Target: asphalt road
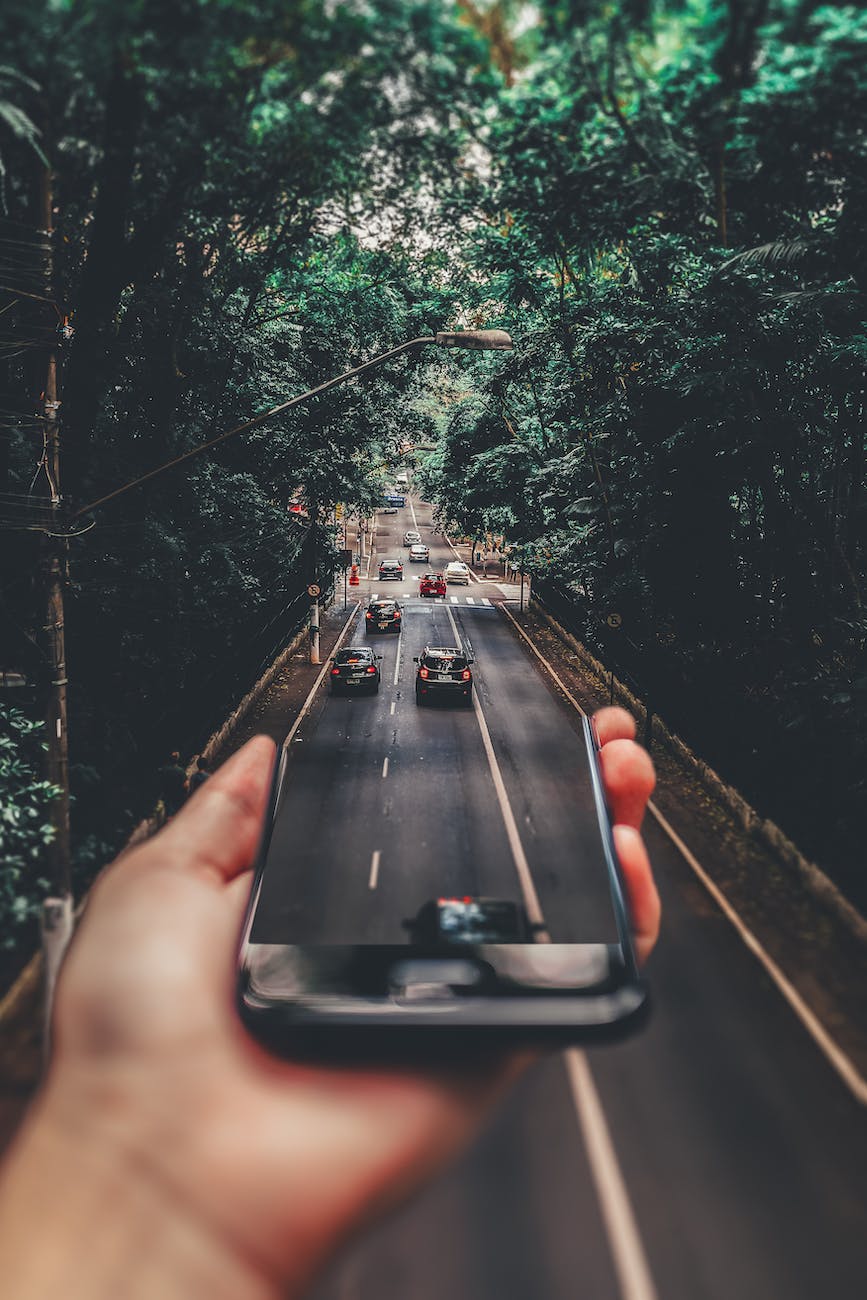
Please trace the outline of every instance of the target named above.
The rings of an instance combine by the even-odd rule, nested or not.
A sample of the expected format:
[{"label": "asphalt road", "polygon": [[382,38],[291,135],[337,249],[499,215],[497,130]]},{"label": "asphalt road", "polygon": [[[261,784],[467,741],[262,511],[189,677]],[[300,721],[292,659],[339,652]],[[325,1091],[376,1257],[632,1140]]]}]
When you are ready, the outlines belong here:
[{"label": "asphalt road", "polygon": [[[705,1300],[806,1300],[867,1289],[867,1126],[864,1115],[776,990],[657,827],[648,823],[647,836],[664,904],[663,934],[649,967],[656,1011],[643,1035],[620,1046],[547,1059],[526,1078],[463,1160],[394,1220],[356,1245],[317,1288],[317,1300],[575,1300]],[[412,658],[426,642],[453,643],[455,629],[474,650],[477,695],[546,921],[555,941],[596,941],[612,936],[605,881],[592,865],[593,824],[588,795],[581,788],[581,740],[574,714],[549,688],[495,604],[515,593],[491,583],[450,589],[444,603],[417,599],[416,571],[399,542],[412,523],[409,508],[377,522],[377,558],[404,557],[404,583],[363,584],[360,595],[405,593],[403,635],[370,638],[382,655],[382,689],[376,698],[326,699],[296,734],[287,790],[275,830],[276,860],[266,877],[254,937],[264,941],[404,941],[400,923],[426,897],[445,892],[521,896],[476,712],[459,708],[416,708]],[[417,518],[437,566],[453,558],[419,505]]]}]

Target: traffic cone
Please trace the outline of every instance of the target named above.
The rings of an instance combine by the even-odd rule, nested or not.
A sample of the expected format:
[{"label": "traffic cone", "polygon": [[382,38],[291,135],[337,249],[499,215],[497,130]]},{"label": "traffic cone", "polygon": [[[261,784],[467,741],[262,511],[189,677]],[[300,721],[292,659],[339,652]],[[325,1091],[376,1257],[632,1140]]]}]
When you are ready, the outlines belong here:
[{"label": "traffic cone", "polygon": [[360,581],[357,564],[352,564],[350,572],[349,585],[359,585]]}]

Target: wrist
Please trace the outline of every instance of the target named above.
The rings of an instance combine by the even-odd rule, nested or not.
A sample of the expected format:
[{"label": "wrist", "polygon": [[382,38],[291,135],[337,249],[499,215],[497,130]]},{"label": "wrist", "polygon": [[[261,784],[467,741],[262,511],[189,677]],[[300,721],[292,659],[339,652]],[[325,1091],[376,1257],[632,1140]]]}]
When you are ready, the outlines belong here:
[{"label": "wrist", "polygon": [[199,1296],[214,1300],[271,1300],[278,1288],[252,1261],[243,1259],[219,1229],[197,1212],[165,1173],[161,1153],[152,1147],[157,1135],[140,1124],[138,1115],[127,1124],[122,1104],[108,1104],[108,1114],[100,1115],[69,1086],[52,1081],[35,1103],[0,1173],[0,1269],[4,1293],[26,1300],[59,1293],[66,1300],[108,1300],[122,1294],[130,1300],[195,1300]]}]

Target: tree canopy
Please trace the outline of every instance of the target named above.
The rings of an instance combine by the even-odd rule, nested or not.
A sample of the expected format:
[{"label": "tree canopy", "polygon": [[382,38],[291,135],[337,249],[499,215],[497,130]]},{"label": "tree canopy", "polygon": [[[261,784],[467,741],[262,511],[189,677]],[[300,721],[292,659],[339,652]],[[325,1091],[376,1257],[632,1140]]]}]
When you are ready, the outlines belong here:
[{"label": "tree canopy", "polygon": [[[39,678],[39,506],[48,492],[40,408],[47,342],[63,326],[63,496],[81,505],[220,432],[405,339],[441,328],[504,325],[517,341],[513,355],[404,359],[339,388],[104,507],[93,528],[70,542],[67,600],[77,827],[82,838],[134,805],[143,772],[182,734],[191,747],[298,623],[302,588],[326,553],[285,509],[296,493],[321,512],[338,502],[369,510],[402,441],[430,446],[422,478],[439,511],[467,531],[504,533],[542,582],[573,603],[587,641],[628,663],[701,748],[821,858],[844,864],[865,775],[867,700],[864,467],[867,19],[859,7],[788,0],[622,0],[454,1],[150,0],[118,5],[105,0],[7,1],[0,22],[6,65],[0,77],[0,254],[2,660]],[[50,246],[39,230],[44,158],[51,162],[55,234]],[[761,754],[737,752],[745,720],[758,720]],[[617,646],[599,630],[612,609],[624,619]]]}]

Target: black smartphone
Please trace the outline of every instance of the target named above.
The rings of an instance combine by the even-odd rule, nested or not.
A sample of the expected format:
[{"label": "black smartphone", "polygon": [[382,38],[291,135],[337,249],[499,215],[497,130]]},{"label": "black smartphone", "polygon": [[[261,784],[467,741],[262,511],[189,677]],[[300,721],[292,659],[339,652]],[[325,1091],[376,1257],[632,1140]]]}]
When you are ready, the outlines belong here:
[{"label": "black smartphone", "polygon": [[[575,916],[557,900],[557,915],[543,917],[534,888],[529,896],[513,868],[497,878],[514,877],[513,888],[495,893],[451,889],[430,893],[430,872],[407,873],[429,881],[412,899],[409,915],[400,915],[400,892],[391,906],[378,899],[374,920],[360,903],[345,905],[346,885],[329,888],[329,864],[304,838],[304,807],[292,807],[289,757],[284,749],[276,769],[240,948],[238,994],[241,1017],[255,1036],[280,1055],[360,1060],[465,1054],[495,1046],[583,1044],[620,1038],[642,1026],[650,1009],[647,984],[639,975],[631,934],[623,878],[614,843],[592,722],[584,717],[581,768],[586,788],[573,790],[576,804],[583,804],[582,833],[575,838],[575,884],[562,894],[575,900]],[[576,779],[569,773],[570,799]]]}]

